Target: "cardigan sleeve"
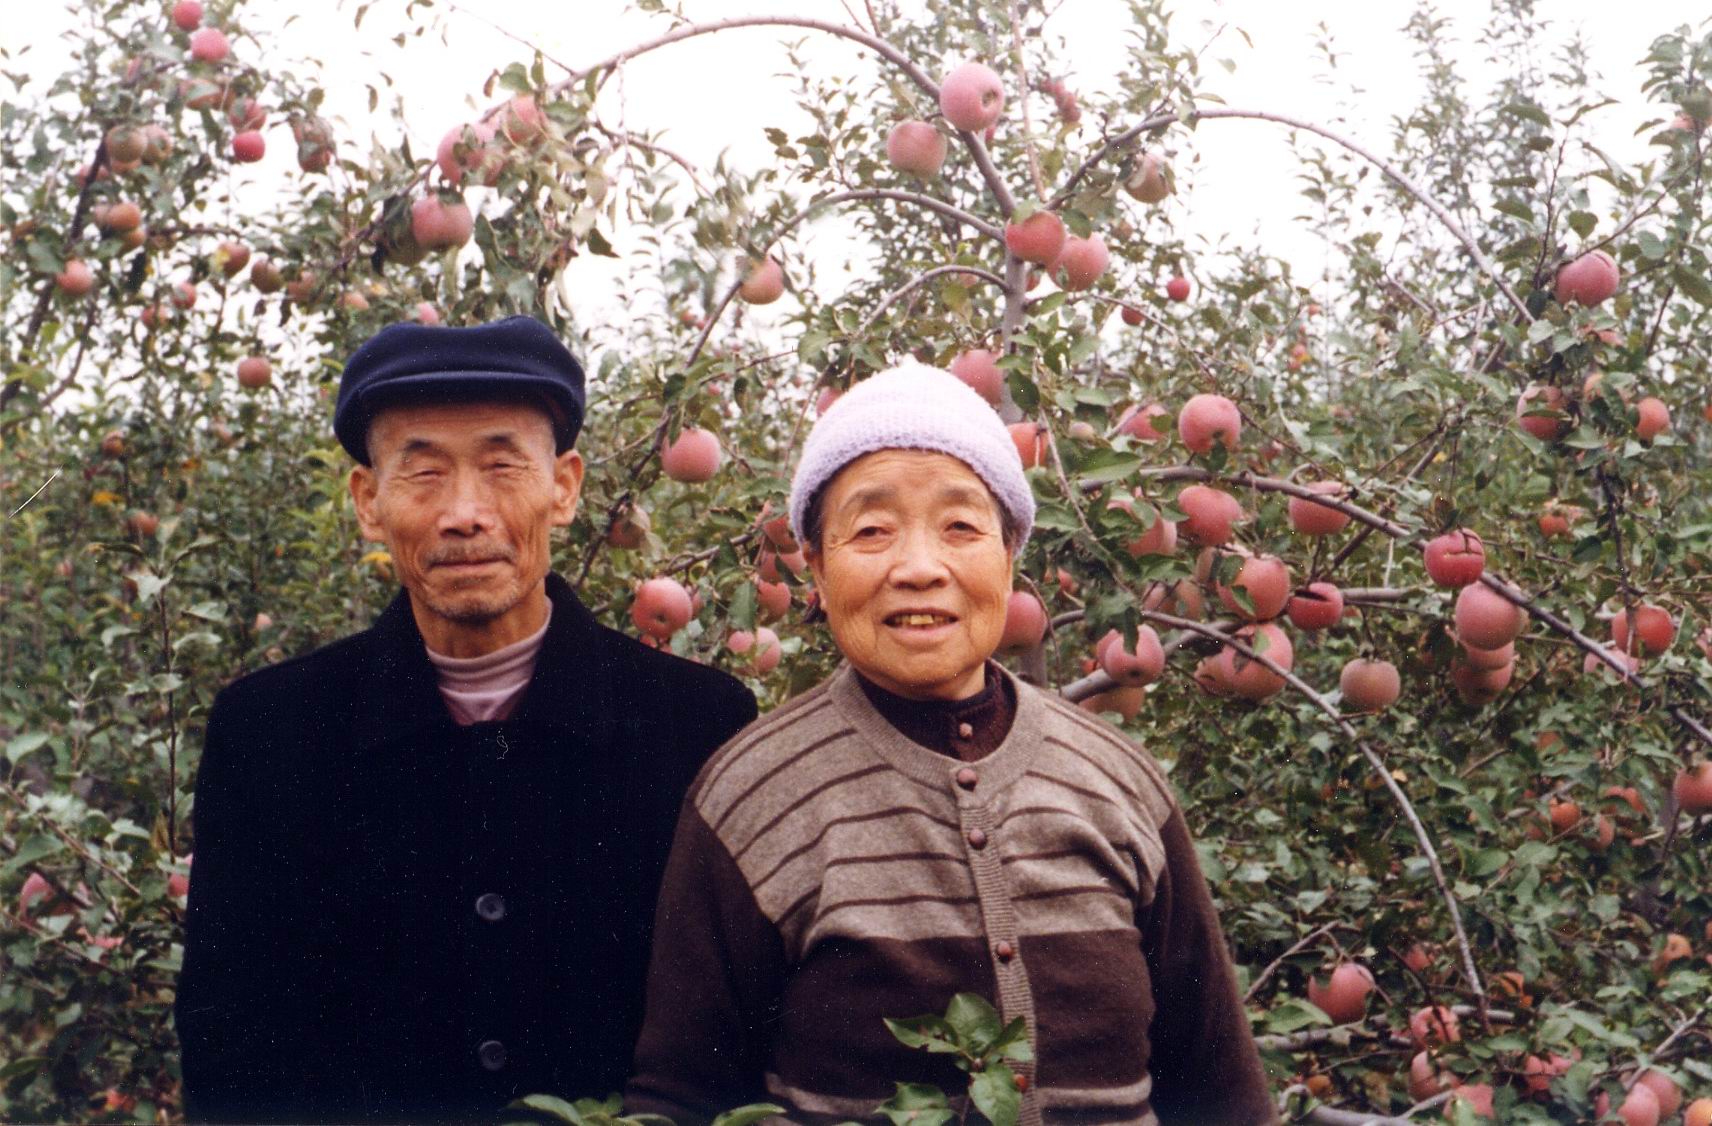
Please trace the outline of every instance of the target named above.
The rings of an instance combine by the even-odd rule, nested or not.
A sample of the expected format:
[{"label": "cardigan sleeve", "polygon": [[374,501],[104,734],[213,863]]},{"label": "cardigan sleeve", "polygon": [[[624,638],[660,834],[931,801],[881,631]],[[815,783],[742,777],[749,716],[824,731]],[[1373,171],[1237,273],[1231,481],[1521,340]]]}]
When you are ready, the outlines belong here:
[{"label": "cardigan sleeve", "polygon": [[1277,1122],[1277,1114],[1237,988],[1234,968],[1182,813],[1175,805],[1160,832],[1167,861],[1140,926],[1154,993],[1155,1013],[1149,1033],[1154,1107],[1162,1123],[1268,1124]]},{"label": "cardigan sleeve", "polygon": [[721,840],[687,800],[681,814],[658,901],[644,1021],[625,1098],[626,1113],[662,1113],[680,1124],[707,1123],[723,1110],[768,1099],[764,1081],[786,972],[782,937],[760,909],[744,876]]}]

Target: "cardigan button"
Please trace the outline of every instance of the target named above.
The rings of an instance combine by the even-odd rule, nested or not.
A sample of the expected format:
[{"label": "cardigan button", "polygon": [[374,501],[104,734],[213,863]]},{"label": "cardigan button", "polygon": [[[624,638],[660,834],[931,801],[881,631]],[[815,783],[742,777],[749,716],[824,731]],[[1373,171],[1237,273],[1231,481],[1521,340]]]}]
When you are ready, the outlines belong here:
[{"label": "cardigan button", "polygon": [[966,838],[970,846],[978,850],[984,848],[988,842],[988,837],[984,830],[979,828],[975,828],[968,831]]},{"label": "cardigan button", "polygon": [[505,900],[500,894],[490,892],[479,896],[475,902],[475,910],[480,918],[488,922],[498,922],[504,919],[507,911]]},{"label": "cardigan button", "polygon": [[978,773],[972,768],[964,767],[958,771],[955,777],[957,785],[966,790],[973,790],[978,782]]},{"label": "cardigan button", "polygon": [[973,729],[971,724],[965,722],[958,724],[957,733],[958,737],[965,739],[971,738],[973,734]]},{"label": "cardigan button", "polygon": [[497,1040],[488,1040],[481,1043],[477,1049],[477,1056],[482,1067],[489,1071],[499,1071],[504,1067],[507,1061],[507,1052],[503,1043]]},{"label": "cardigan button", "polygon": [[995,953],[1000,962],[1010,962],[1014,957],[1016,952],[1012,943],[1007,940],[1000,940],[995,947]]}]

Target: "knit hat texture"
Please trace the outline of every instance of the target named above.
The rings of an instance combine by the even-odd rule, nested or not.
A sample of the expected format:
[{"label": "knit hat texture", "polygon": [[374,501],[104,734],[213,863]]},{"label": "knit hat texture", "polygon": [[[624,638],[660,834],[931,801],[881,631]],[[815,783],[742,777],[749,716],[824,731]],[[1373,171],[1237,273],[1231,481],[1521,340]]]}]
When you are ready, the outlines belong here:
[{"label": "knit hat texture", "polygon": [[1021,533],[1015,549],[1020,553],[1034,524],[1035,502],[1016,447],[1004,423],[990,404],[968,385],[946,371],[916,363],[908,363],[879,373],[849,389],[819,419],[807,439],[792,482],[789,500],[790,524],[799,541],[806,542],[804,520],[811,500],[845,465],[869,453],[893,448],[943,452],[962,461],[986,484]]}]

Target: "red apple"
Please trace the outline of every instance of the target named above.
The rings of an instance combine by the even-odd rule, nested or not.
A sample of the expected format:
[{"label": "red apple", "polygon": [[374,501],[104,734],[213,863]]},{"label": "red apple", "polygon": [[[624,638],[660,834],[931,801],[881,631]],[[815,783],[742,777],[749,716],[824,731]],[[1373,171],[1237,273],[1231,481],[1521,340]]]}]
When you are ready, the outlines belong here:
[{"label": "red apple", "polygon": [[739,296],[747,303],[760,305],[773,303],[783,294],[785,281],[782,266],[769,255],[759,263],[749,259],[739,290]]},{"label": "red apple", "polygon": [[1453,1107],[1456,1102],[1461,1101],[1466,1102],[1476,1114],[1491,1119],[1494,1115],[1493,1099],[1494,1091],[1490,1084],[1456,1084],[1451,1089],[1451,1098],[1445,1105],[1445,1117],[1451,1120],[1454,1116]]},{"label": "red apple", "polygon": [[19,911],[25,913],[29,912],[32,903],[38,900],[50,902],[56,897],[53,887],[43,876],[36,872],[31,872],[22,885],[19,896]]},{"label": "red apple", "polygon": [[1034,648],[1040,644],[1045,634],[1048,623],[1046,611],[1039,599],[1033,593],[1025,591],[1013,591],[1008,598],[1005,623],[999,646],[1002,652],[1018,652]]},{"label": "red apple", "polygon": [[71,259],[66,261],[64,269],[55,278],[55,283],[60,292],[68,297],[79,298],[86,296],[94,289],[95,277],[89,266],[80,259]]},{"label": "red apple", "polygon": [[172,154],[174,147],[173,137],[164,127],[157,124],[150,124],[144,128],[145,141],[144,162],[153,165],[164,163]]},{"label": "red apple", "polygon": [[947,154],[947,139],[932,125],[921,120],[902,121],[893,127],[886,140],[887,160],[899,171],[924,179],[932,179],[939,175]]},{"label": "red apple", "polygon": [[120,124],[107,130],[104,141],[109,160],[114,166],[127,165],[133,166],[140,163],[147,150],[147,138],[143,130],[129,124]]},{"label": "red apple", "polygon": [[1337,1024],[1347,1024],[1361,1019],[1365,1015],[1368,997],[1374,988],[1374,977],[1365,966],[1354,962],[1346,962],[1336,966],[1323,988],[1317,977],[1310,977],[1307,988],[1307,1000],[1326,1013]]},{"label": "red apple", "polygon": [[1565,414],[1565,397],[1561,389],[1548,385],[1530,384],[1521,394],[1516,403],[1515,414],[1517,425],[1525,432],[1543,442],[1555,441],[1569,432],[1570,421]]},{"label": "red apple", "polygon": [[1124,185],[1126,191],[1133,197],[1142,202],[1151,204],[1160,202],[1170,193],[1170,185],[1166,172],[1166,160],[1161,152],[1154,150],[1146,153],[1136,162]]},{"label": "red apple", "polygon": [[782,655],[781,642],[774,630],[760,625],[755,632],[755,645],[751,661],[757,675],[766,675],[774,670],[780,662]]},{"label": "red apple", "polygon": [[237,379],[240,386],[246,389],[255,390],[268,386],[271,382],[271,365],[265,357],[251,355],[241,360],[237,366]]},{"label": "red apple", "polygon": [[438,193],[432,193],[413,202],[411,209],[411,233],[416,243],[425,250],[436,251],[462,246],[469,241],[473,233],[473,215],[461,197],[453,196],[448,198]]},{"label": "red apple", "polygon": [[663,641],[687,624],[693,614],[692,603],[689,594],[680,583],[668,577],[656,577],[643,582],[638,586],[631,610],[632,622],[644,633]]},{"label": "red apple", "polygon": [[[1265,700],[1282,690],[1286,682],[1281,676],[1254,659],[1237,652],[1234,647],[1227,646],[1218,653],[1218,673],[1233,694],[1254,702]],[[1266,622],[1243,627],[1233,637],[1247,644],[1261,656],[1275,663],[1287,672],[1293,669],[1293,647],[1286,632],[1276,624]]]},{"label": "red apple", "polygon": [[753,633],[743,630],[735,630],[728,636],[727,647],[732,653],[740,655],[750,652],[754,646],[756,638]]},{"label": "red apple", "polygon": [[1170,300],[1177,302],[1186,301],[1190,295],[1191,289],[1191,284],[1187,278],[1179,275],[1169,279],[1166,285],[1166,293]]},{"label": "red apple", "polygon": [[1601,249],[1581,256],[1561,266],[1555,277],[1554,293],[1560,303],[1566,304],[1573,302],[1586,306],[1598,305],[1609,298],[1616,292],[1619,282],[1618,266],[1611,255]]},{"label": "red apple", "polygon": [[1106,271],[1110,263],[1110,254],[1100,235],[1095,234],[1086,239],[1071,236],[1067,238],[1050,271],[1060,286],[1067,291],[1078,291],[1090,288]]},{"label": "red apple", "polygon": [[1461,647],[1461,661],[1471,668],[1480,671],[1493,671],[1515,663],[1515,646],[1513,641],[1494,649],[1485,649],[1465,644]]},{"label": "red apple", "polygon": [[1712,761],[1703,761],[1691,767],[1679,771],[1673,782],[1672,791],[1678,806],[1682,811],[1695,815],[1712,811]]},{"label": "red apple", "polygon": [[1025,469],[1035,468],[1045,461],[1048,448],[1049,436],[1048,428],[1042,424],[1033,422],[1025,422],[1011,425],[1007,428]]},{"label": "red apple", "polygon": [[1446,1074],[1440,1072],[1436,1069],[1428,1052],[1423,1050],[1417,1053],[1411,1060],[1407,1087],[1410,1097],[1418,1101],[1423,1101],[1448,1090]]},{"label": "red apple", "polygon": [[1144,318],[1141,310],[1135,306],[1124,305],[1120,315],[1122,320],[1126,325],[1135,326],[1142,324]]},{"label": "red apple", "polygon": [[[1147,505],[1153,513],[1153,523],[1140,535],[1128,541],[1125,548],[1133,558],[1148,554],[1163,555],[1174,554],[1177,545],[1178,529],[1174,522],[1164,519],[1153,506]],[[1133,508],[1129,502],[1120,503],[1114,501],[1115,505],[1133,513]]]},{"label": "red apple", "polygon": [[1474,583],[1463,587],[1457,598],[1454,614],[1457,636],[1469,646],[1486,650],[1496,650],[1513,641],[1524,624],[1525,616],[1518,606],[1482,584]]},{"label": "red apple", "polygon": [[1240,412],[1232,400],[1220,395],[1202,393],[1192,396],[1180,411],[1178,418],[1178,432],[1185,446],[1195,453],[1209,454],[1215,442],[1223,444],[1227,450],[1235,450],[1241,435],[1242,423]]},{"label": "red apple", "polygon": [[483,120],[495,125],[499,133],[513,145],[524,146],[532,144],[546,136],[546,116],[541,106],[531,94],[518,94],[505,105]]},{"label": "red apple", "polygon": [[1169,423],[1169,412],[1159,403],[1150,403],[1144,406],[1133,405],[1127,408],[1119,418],[1116,429],[1118,433],[1127,435],[1139,441],[1159,441],[1165,437]]},{"label": "red apple", "polygon": [[265,258],[257,258],[250,268],[249,281],[260,293],[269,294],[279,291],[284,286],[284,278],[280,269]]},{"label": "red apple", "polygon": [[[1299,534],[1313,536],[1334,534],[1343,530],[1352,518],[1346,513],[1309,499],[1293,496],[1288,501],[1287,507],[1290,523]],[[1305,486],[1311,491],[1339,500],[1344,490],[1342,483],[1335,481],[1319,481]]]},{"label": "red apple", "polygon": [[[1217,593],[1221,601],[1232,613],[1249,620],[1268,621],[1280,616],[1289,600],[1292,586],[1288,567],[1276,556],[1262,555],[1246,559],[1229,587],[1219,583]],[[1247,592],[1250,607],[1245,607],[1235,595],[1237,588]]]},{"label": "red apple", "polygon": [[991,68],[976,62],[965,62],[952,70],[941,81],[939,99],[941,112],[955,128],[971,132],[983,132],[996,123],[1003,111],[1004,89],[999,77]]},{"label": "red apple", "polygon": [[1198,484],[1185,487],[1178,495],[1177,506],[1187,516],[1178,531],[1191,541],[1202,546],[1218,546],[1228,543],[1232,537],[1234,524],[1242,520],[1244,516],[1241,506],[1231,495],[1217,488]]},{"label": "red apple", "polygon": [[948,370],[979,393],[988,402],[996,405],[1003,400],[1005,377],[997,365],[999,354],[987,349],[977,347],[960,353],[948,364]]},{"label": "red apple", "polygon": [[1636,404],[1637,420],[1635,427],[1636,436],[1641,440],[1650,442],[1660,434],[1670,429],[1671,423],[1669,411],[1666,405],[1656,397],[1649,396],[1643,398]]},{"label": "red apple", "polygon": [[606,535],[607,543],[616,549],[635,550],[643,545],[651,528],[651,519],[644,508],[631,504],[615,515]]},{"label": "red apple", "polygon": [[1453,588],[1466,586],[1477,581],[1483,572],[1485,557],[1483,543],[1477,534],[1467,529],[1458,529],[1444,533],[1428,542],[1424,549],[1424,563],[1430,578],[1438,585]]},{"label": "red apple", "polygon": [[782,618],[788,613],[792,600],[791,588],[783,582],[772,582],[758,577],[755,582],[757,593],[757,603],[763,617],[770,620]]},{"label": "red apple", "polygon": [[196,30],[190,35],[190,53],[194,60],[204,62],[219,62],[225,59],[230,51],[230,44],[225,34],[218,29],[209,27]]},{"label": "red apple", "polygon": [[172,22],[179,29],[188,32],[194,31],[200,26],[203,15],[203,5],[197,0],[176,0],[171,11]]},{"label": "red apple", "polygon": [[1156,631],[1151,626],[1143,625],[1138,628],[1134,646],[1130,648],[1116,631],[1110,631],[1098,655],[1099,665],[1112,679],[1125,686],[1141,686],[1154,682],[1162,674],[1166,658]]},{"label": "red apple", "polygon": [[265,155],[266,145],[263,133],[253,130],[236,133],[232,139],[231,146],[233,158],[238,162],[247,163],[259,162]]},{"label": "red apple", "polygon": [[255,98],[243,98],[234,101],[227,111],[228,119],[237,131],[260,130],[265,125],[267,118],[267,110]]},{"label": "red apple", "polygon": [[1295,592],[1286,605],[1286,613],[1294,627],[1306,631],[1330,629],[1343,617],[1344,600],[1340,589],[1331,583],[1322,581],[1311,583]]},{"label": "red apple", "polygon": [[477,179],[491,186],[496,182],[504,159],[492,149],[495,127],[485,122],[455,126],[443,136],[437,147],[435,161],[444,180],[453,185],[461,185],[467,175],[474,174]]},{"label": "red apple", "polygon": [[174,306],[182,310],[188,310],[195,306],[198,294],[195,285],[188,281],[182,281],[175,284],[170,292],[170,298]]},{"label": "red apple", "polygon": [[681,431],[676,441],[669,441],[662,445],[661,466],[667,477],[683,483],[701,483],[710,480],[718,470],[722,461],[722,451],[717,435],[710,431],[690,426]]},{"label": "red apple", "polygon": [[1055,262],[1064,248],[1067,236],[1063,222],[1054,212],[1038,210],[1021,222],[1008,222],[1005,229],[1005,243],[1010,252],[1016,257],[1025,261],[1045,266]]},{"label": "red apple", "polygon": [[219,243],[212,257],[213,266],[228,278],[234,277],[250,264],[251,254],[250,248],[241,242],[224,241]]},{"label": "red apple", "polygon": [[1695,1099],[1684,1111],[1683,1126],[1712,1126],[1712,1097]]},{"label": "red apple", "polygon": [[1399,672],[1394,664],[1384,660],[1357,658],[1346,663],[1340,675],[1340,688],[1346,709],[1361,712],[1378,712],[1386,710],[1399,698],[1401,687]]},{"label": "red apple", "polygon": [[1437,1006],[1419,1009],[1412,1014],[1409,1023],[1409,1033],[1412,1040],[1420,1047],[1425,1048],[1460,1041],[1459,1022],[1455,1013],[1447,1007]]},{"label": "red apple", "polygon": [[[1668,649],[1675,640],[1676,623],[1667,611],[1654,605],[1643,604],[1634,607],[1634,619],[1637,624],[1634,632],[1641,655],[1656,655]],[[1625,652],[1633,652],[1635,647],[1631,644],[1629,622],[1630,612],[1626,609],[1617,613],[1611,620],[1611,632],[1613,641],[1617,647]]]},{"label": "red apple", "polygon": [[94,217],[97,224],[104,232],[112,234],[122,234],[136,229],[140,226],[142,219],[140,210],[136,204],[128,201],[119,201],[95,212]]},{"label": "red apple", "polygon": [[437,309],[433,304],[424,301],[418,303],[415,309],[415,318],[418,323],[428,326],[434,326],[442,324],[442,319]]}]

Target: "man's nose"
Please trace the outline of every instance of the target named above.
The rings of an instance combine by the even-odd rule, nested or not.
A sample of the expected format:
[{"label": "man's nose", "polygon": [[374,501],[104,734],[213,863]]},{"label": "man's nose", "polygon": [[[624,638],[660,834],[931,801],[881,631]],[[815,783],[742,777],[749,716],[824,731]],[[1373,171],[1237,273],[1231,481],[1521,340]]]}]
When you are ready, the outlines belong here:
[{"label": "man's nose", "polygon": [[474,535],[488,530],[492,525],[493,511],[490,493],[478,472],[460,472],[452,475],[440,514],[439,527],[442,532],[461,535]]}]

